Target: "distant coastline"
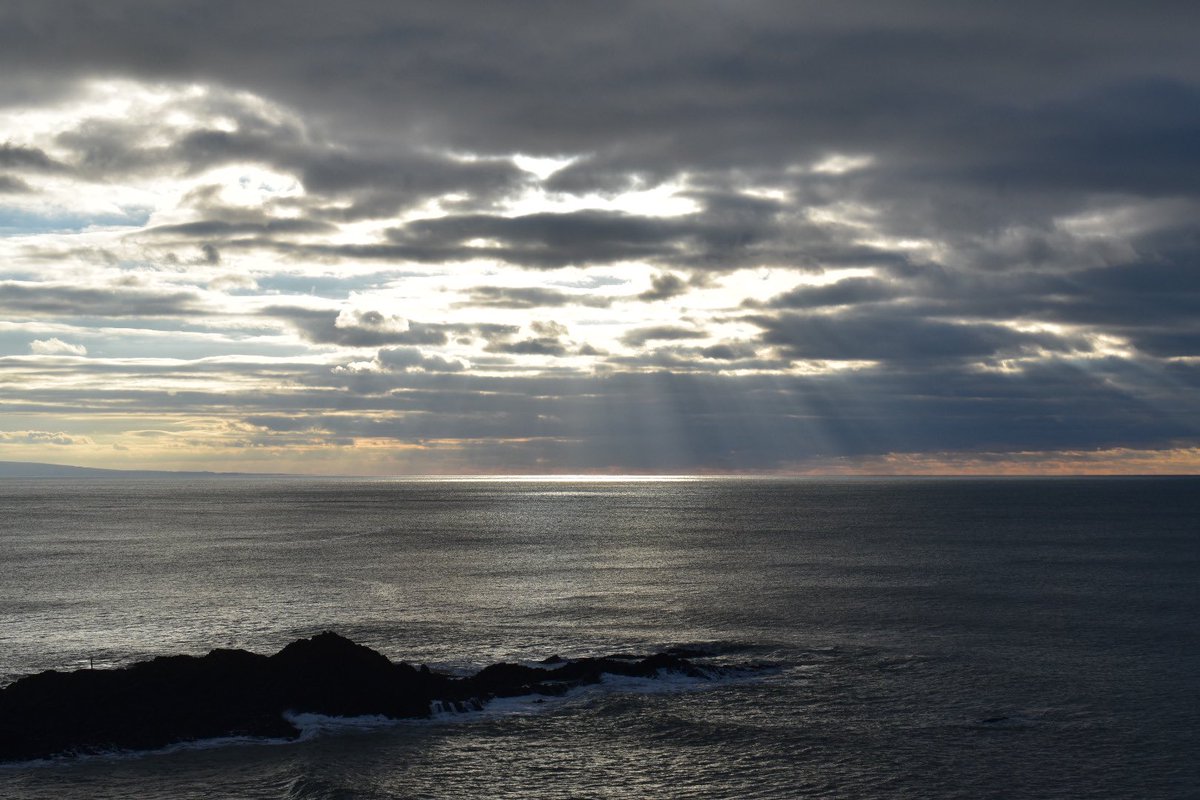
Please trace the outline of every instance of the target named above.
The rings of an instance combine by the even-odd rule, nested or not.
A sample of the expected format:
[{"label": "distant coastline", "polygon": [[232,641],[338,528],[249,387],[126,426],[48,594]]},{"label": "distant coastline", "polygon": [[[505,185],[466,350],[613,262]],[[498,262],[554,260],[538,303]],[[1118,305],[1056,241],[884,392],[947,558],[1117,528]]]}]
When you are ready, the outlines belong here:
[{"label": "distant coastline", "polygon": [[796,474],[755,472],[743,473],[660,474],[640,473],[619,475],[609,474],[487,474],[377,475],[194,471],[97,468],[38,462],[0,461],[0,479],[142,479],[165,478],[206,479],[235,479],[258,478],[265,479],[451,482],[592,482],[611,481],[622,482],[643,481],[664,482],[718,480],[848,481],[879,480],[1049,480],[1159,478],[1200,478],[1196,473],[1081,473],[1077,474],[931,473]]},{"label": "distant coastline", "polygon": [[195,471],[141,470],[108,469],[35,462],[0,461],[0,479],[7,478],[29,479],[36,478],[82,478],[86,479],[123,478],[181,478],[212,479],[258,477],[269,478],[297,478],[309,476],[280,473],[262,473]]}]

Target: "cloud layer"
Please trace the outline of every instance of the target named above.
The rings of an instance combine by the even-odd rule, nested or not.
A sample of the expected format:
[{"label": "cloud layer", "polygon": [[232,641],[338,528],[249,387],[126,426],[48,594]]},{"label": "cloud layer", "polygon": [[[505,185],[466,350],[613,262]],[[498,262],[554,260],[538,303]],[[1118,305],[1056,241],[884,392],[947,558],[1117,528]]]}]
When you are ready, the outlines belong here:
[{"label": "cloud layer", "polygon": [[1192,41],[1200,13],[1193,4],[1045,4],[869,3],[820,7],[794,3],[342,3],[135,2],[118,0],[98,6],[46,0],[7,3],[0,17],[0,405],[0,460],[66,459],[79,463],[338,472],[788,471],[1082,469],[1187,470],[1200,438],[1200,55]]}]

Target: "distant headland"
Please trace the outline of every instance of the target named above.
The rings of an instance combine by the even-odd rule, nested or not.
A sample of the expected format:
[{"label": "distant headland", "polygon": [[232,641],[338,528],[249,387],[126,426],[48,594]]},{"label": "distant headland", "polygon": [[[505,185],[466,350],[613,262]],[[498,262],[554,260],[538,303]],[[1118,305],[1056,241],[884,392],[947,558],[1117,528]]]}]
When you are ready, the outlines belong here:
[{"label": "distant headland", "polygon": [[0,461],[0,478],[101,478],[233,478],[256,477],[307,477],[298,475],[289,475],[281,473],[254,473],[232,472],[195,471],[139,470],[109,469],[34,462]]}]

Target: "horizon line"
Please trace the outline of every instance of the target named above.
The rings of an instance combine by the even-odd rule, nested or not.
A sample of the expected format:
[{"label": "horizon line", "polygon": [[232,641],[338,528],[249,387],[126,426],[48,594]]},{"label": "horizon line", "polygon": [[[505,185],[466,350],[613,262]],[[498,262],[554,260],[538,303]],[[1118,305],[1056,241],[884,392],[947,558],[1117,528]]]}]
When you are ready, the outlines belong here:
[{"label": "horizon line", "polygon": [[78,475],[0,475],[0,478],[26,479],[87,478],[89,473],[111,473],[115,477],[143,478],[147,477],[242,478],[274,478],[287,479],[440,482],[670,482],[743,479],[775,479],[782,480],[825,479],[940,478],[982,479],[1019,478],[1168,478],[1200,477],[1200,472],[1062,472],[1034,471],[967,472],[961,471],[932,472],[810,471],[753,471],[649,472],[451,473],[408,473],[386,474],[322,473],[198,470],[93,467],[49,462],[11,461],[3,460],[0,465],[22,466],[79,471]]}]

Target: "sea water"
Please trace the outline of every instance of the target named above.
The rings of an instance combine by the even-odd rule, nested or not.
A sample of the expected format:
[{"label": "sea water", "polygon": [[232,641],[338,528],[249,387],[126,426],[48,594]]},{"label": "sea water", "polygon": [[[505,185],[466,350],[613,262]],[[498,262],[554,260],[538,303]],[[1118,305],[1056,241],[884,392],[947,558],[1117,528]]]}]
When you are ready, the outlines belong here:
[{"label": "sea water", "polygon": [[237,647],[269,653],[300,637],[332,629],[396,659],[464,673],[498,661],[658,651],[677,644],[700,648],[708,665],[750,668],[714,679],[613,680],[544,702],[517,697],[469,714],[444,713],[423,721],[298,719],[306,734],[297,742],[226,741],[0,767],[0,798],[372,798],[641,797],[1200,798],[1200,478],[1099,479],[934,479],[586,481],[10,480],[0,483],[0,684],[43,669],[113,668],[158,655]]}]

